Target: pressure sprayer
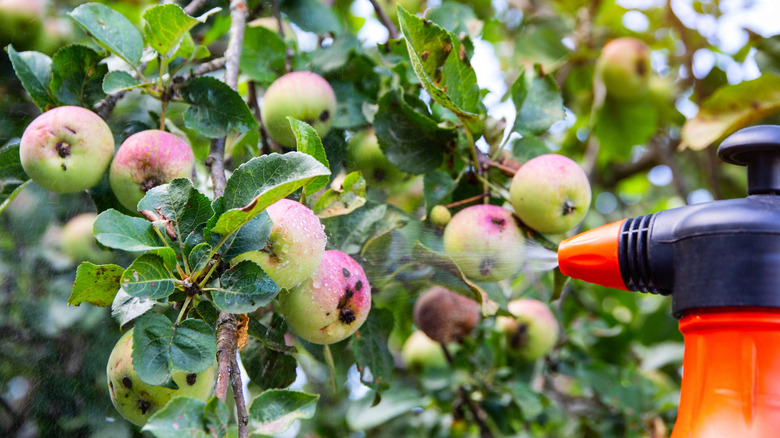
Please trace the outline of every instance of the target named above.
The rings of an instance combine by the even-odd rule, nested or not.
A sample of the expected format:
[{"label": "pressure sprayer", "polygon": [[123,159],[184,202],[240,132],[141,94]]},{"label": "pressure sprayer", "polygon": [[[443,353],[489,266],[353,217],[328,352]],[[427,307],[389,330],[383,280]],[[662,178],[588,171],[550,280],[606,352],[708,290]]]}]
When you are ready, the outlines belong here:
[{"label": "pressure sprayer", "polygon": [[558,257],[561,272],[572,277],[612,288],[672,296],[672,314],[678,318],[685,345],[682,382],[678,416],[671,438],[694,437],[780,437],[780,126],[762,125],[741,130],[726,139],[718,149],[718,155],[724,162],[747,166],[748,197],[740,199],[724,200],[672,209],[612,223],[575,236],[560,243]]}]

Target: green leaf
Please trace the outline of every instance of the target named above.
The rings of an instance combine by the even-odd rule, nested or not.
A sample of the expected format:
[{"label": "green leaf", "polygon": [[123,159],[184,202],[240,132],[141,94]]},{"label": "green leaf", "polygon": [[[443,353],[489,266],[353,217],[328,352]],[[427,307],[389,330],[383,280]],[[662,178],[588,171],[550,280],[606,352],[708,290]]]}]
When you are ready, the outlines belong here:
[{"label": "green leaf", "polygon": [[299,26],[302,30],[321,35],[329,33],[338,34],[341,32],[341,26],[338,19],[334,13],[332,8],[317,0],[287,0],[280,4],[281,10],[288,18],[292,22]]},{"label": "green leaf", "polygon": [[148,432],[158,438],[178,438],[182,437],[207,438],[212,436],[204,432],[204,410],[206,403],[195,398],[176,396],[171,399],[163,408],[150,417],[147,423],[143,426],[142,431]]},{"label": "green leaf", "polygon": [[600,154],[600,159],[607,159],[611,157],[620,160],[627,160],[630,156],[633,146],[645,144],[656,131],[658,115],[656,108],[650,101],[639,99],[635,101],[621,101],[607,97],[602,107],[598,110],[593,130],[600,142],[604,153]]},{"label": "green leaf", "polygon": [[163,315],[156,313],[147,313],[140,317],[135,323],[133,337],[133,366],[143,382],[152,385],[161,385],[170,381],[173,371],[183,371],[189,373],[200,373],[214,364],[216,353],[216,339],[214,331],[203,321],[194,319],[188,319],[183,321],[176,327]]},{"label": "green leaf", "polygon": [[101,63],[103,57],[89,47],[78,45],[70,45],[57,50],[52,59],[52,78],[49,84],[49,89],[59,102],[68,105],[75,105],[90,108],[105,96],[102,86],[104,76],[108,70],[107,66]]},{"label": "green leaf", "polygon": [[233,235],[233,239],[229,243],[229,247],[226,251],[223,246],[224,260],[230,260],[239,255],[247,252],[260,250],[265,247],[271,232],[273,222],[267,212],[263,212],[247,222]]},{"label": "green leaf", "polygon": [[127,323],[142,315],[154,307],[158,302],[144,298],[139,298],[128,295],[125,291],[120,288],[117,293],[111,305],[111,316],[117,321],[121,327]]},{"label": "green leaf", "polygon": [[[383,153],[392,164],[403,171],[414,174],[422,174],[433,170],[440,166],[443,160],[445,145],[456,138],[455,129],[440,128],[436,121],[427,114],[420,113],[416,108],[420,108],[418,99],[412,96],[403,96],[402,92],[396,90],[384,94],[379,101],[379,108],[374,120],[374,126],[377,138]],[[414,102],[415,106],[410,105],[409,101]]]},{"label": "green leaf", "polygon": [[482,97],[478,86],[474,70],[470,63],[466,48],[456,37],[437,25],[425,19],[414,16],[399,6],[398,13],[400,29],[405,37],[412,67],[426,90],[434,100],[455,113],[472,133],[482,132],[482,123],[478,114]]},{"label": "green leaf", "polygon": [[267,389],[286,388],[294,382],[297,376],[296,372],[297,362],[293,356],[270,348],[263,342],[250,338],[246,347],[241,353],[242,363],[246,369],[247,375],[253,385],[257,386],[264,390]]},{"label": "green leaf", "polygon": [[206,430],[208,431],[210,438],[226,438],[228,431],[228,426],[231,416],[231,412],[227,405],[216,396],[212,396],[207,402],[203,410],[203,416]]},{"label": "green leaf", "polygon": [[408,219],[403,213],[387,205],[373,201],[369,201],[363,206],[346,215],[327,218],[322,220],[328,239],[327,245],[329,249],[337,249],[349,254],[358,254],[366,241],[376,235],[382,234],[401,227],[407,223]]},{"label": "green leaf", "polygon": [[164,216],[163,218],[172,221],[178,243],[183,246],[186,237],[200,226],[204,225],[213,214],[209,198],[198,191],[187,178],[176,178],[169,183],[154,187],[148,191],[138,204],[138,210],[150,210]]},{"label": "green leaf", "polygon": [[250,261],[242,261],[225,272],[220,278],[220,285],[218,289],[210,289],[214,304],[220,309],[228,313],[243,314],[252,312],[258,308],[266,305],[272,301],[279,291],[279,288],[258,265]]},{"label": "green leaf", "polygon": [[5,209],[22,189],[30,182],[29,178],[24,171],[20,161],[19,148],[19,144],[10,144],[0,148],[0,214]]},{"label": "green leaf", "polygon": [[68,300],[68,305],[72,305],[77,306],[84,302],[101,307],[106,307],[111,305],[120,287],[120,280],[125,269],[115,264],[103,265],[96,265],[89,262],[82,262],[78,267],[75,281],[72,290],[71,295]]},{"label": "green leaf", "polygon": [[312,418],[315,412],[316,404],[319,399],[319,395],[293,391],[272,389],[264,392],[254,399],[249,410],[251,430],[254,434],[275,435],[284,432],[297,420]]},{"label": "green leaf", "polygon": [[16,52],[10,44],[6,49],[14,70],[17,76],[35,104],[35,105],[44,110],[48,106],[57,106],[49,87],[52,76],[52,72],[51,67],[52,61],[50,57],[42,53],[32,51],[20,52]]},{"label": "green leaf", "polygon": [[125,91],[144,86],[145,84],[141,82],[125,71],[118,70],[116,71],[112,71],[104,76],[102,86],[104,93],[111,94],[121,91]]},{"label": "green leaf", "polygon": [[441,203],[451,195],[455,187],[455,182],[447,172],[436,170],[425,174],[423,182],[423,191],[426,207],[426,211],[430,211],[432,207]]},{"label": "green leaf", "polygon": [[299,152],[289,152],[283,155],[273,154],[257,157],[239,166],[227,182],[223,199],[224,205],[227,211],[219,217],[212,231],[224,235],[231,234],[270,205],[300,188],[311,179],[318,176],[329,175],[330,171],[313,157]]},{"label": "green leaf", "polygon": [[98,215],[93,227],[93,233],[97,241],[101,244],[108,247],[128,251],[147,251],[163,247],[151,223],[144,219],[125,215],[113,209],[109,209]]},{"label": "green leaf", "polygon": [[697,115],[684,124],[681,133],[681,148],[690,148],[694,150],[701,150],[734,132],[772,114],[776,114],[780,109],[780,77],[766,73],[756,79],[720,87],[713,94],[703,101]]},{"label": "green leaf", "polygon": [[184,115],[185,126],[196,131],[205,137],[216,138],[225,136],[232,131],[245,132],[258,126],[257,122],[246,103],[237,92],[216,78],[203,76],[195,78],[186,83],[180,90],[181,95],[183,100],[191,105],[186,111]]},{"label": "green leaf", "polygon": [[205,269],[211,259],[210,255],[213,247],[209,244],[204,242],[195,246],[191,251],[188,257],[188,261],[190,266],[191,272],[199,272]]},{"label": "green leaf", "polygon": [[144,45],[142,36],[129,20],[120,13],[107,6],[97,3],[87,3],[78,7],[69,14],[80,26],[102,46],[132,65],[138,66],[142,53]]},{"label": "green leaf", "polygon": [[285,73],[286,45],[278,33],[263,27],[247,27],[245,34],[240,60],[240,71],[251,79],[265,86],[269,85],[278,77]]},{"label": "green leaf", "polygon": [[205,23],[208,16],[220,10],[219,8],[215,8],[198,18],[194,18],[186,14],[181,7],[172,3],[167,4],[157,5],[146,10],[143,14],[144,23],[143,30],[144,37],[149,45],[165,58],[170,57],[175,51],[184,36],[195,26],[199,23]]},{"label": "green leaf", "polygon": [[349,173],[344,179],[339,190],[329,189],[320,196],[313,208],[314,213],[320,218],[324,218],[349,214],[366,203],[366,182],[359,171]]},{"label": "green leaf", "polygon": [[[388,348],[388,340],[394,324],[393,312],[387,309],[376,308],[371,310],[368,317],[359,330],[359,336],[353,337],[353,347],[358,369],[362,369],[361,373],[363,383],[375,390],[389,385],[394,366],[393,358]],[[368,372],[372,378],[371,382],[364,380]]]},{"label": "green leaf", "polygon": [[[315,129],[307,123],[288,117],[287,118],[290,124],[297,143],[297,150],[313,157],[324,166],[329,169],[329,163],[321,140]],[[326,175],[313,178],[304,186],[304,193],[309,194],[313,194],[328,184],[330,177]]]},{"label": "green leaf", "polygon": [[570,278],[570,277],[566,275],[561,272],[559,267],[556,267],[553,271],[554,278],[554,282],[551,300],[552,301],[559,299],[563,291],[564,287]]},{"label": "green leaf", "polygon": [[552,124],[564,118],[565,114],[560,90],[552,75],[544,75],[539,65],[535,65],[533,73],[528,74],[523,70],[511,87],[511,95],[517,114],[513,129],[518,132],[539,135],[548,131]]},{"label": "green leaf", "polygon": [[158,300],[166,298],[174,292],[174,280],[167,269],[163,260],[160,256],[153,254],[144,254],[134,260],[132,264],[126,269],[121,278],[122,286],[126,293],[134,297]]}]

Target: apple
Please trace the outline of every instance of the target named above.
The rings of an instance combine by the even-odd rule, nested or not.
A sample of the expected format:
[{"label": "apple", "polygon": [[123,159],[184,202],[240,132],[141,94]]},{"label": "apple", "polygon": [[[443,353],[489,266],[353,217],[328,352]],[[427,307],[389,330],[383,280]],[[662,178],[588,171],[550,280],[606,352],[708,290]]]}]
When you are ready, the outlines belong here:
[{"label": "apple", "polygon": [[433,368],[442,368],[446,367],[448,363],[441,344],[433,340],[420,330],[417,330],[412,333],[404,343],[401,352],[402,359],[408,368],[415,368],[419,367],[424,368],[428,367]]},{"label": "apple", "polygon": [[112,132],[102,118],[93,112],[82,107],[70,106],[62,106],[50,110],[40,115],[29,124],[23,133],[20,144],[20,160],[25,171],[33,181],[47,190],[60,193],[74,193],[88,189],[98,184],[108,168],[114,153],[114,141]]},{"label": "apple", "polygon": [[300,71],[286,74],[280,77],[271,84],[266,91],[261,104],[261,116],[268,134],[274,141],[287,148],[296,148],[296,139],[287,117],[291,117],[305,122],[312,126],[320,137],[324,137],[329,131],[336,109],[336,97],[332,88],[324,78],[312,72]]},{"label": "apple", "polygon": [[281,199],[270,206],[266,209],[273,223],[270,235],[265,248],[255,251],[251,251],[240,255],[233,259],[232,264],[245,260],[252,261],[259,265],[280,288],[290,289],[300,284],[315,273],[323,257],[327,240],[323,227],[319,219],[309,208],[298,202],[287,199]]},{"label": "apple", "polygon": [[524,298],[511,301],[507,306],[513,317],[502,316],[496,317],[496,327],[498,331],[506,335],[510,353],[518,356],[528,361],[534,361],[549,353],[558,341],[559,333],[559,328],[557,320],[547,304],[535,299]]},{"label": "apple", "polygon": [[545,154],[527,161],[514,175],[510,188],[510,200],[519,218],[528,226],[541,233],[557,234],[566,232],[578,224],[589,210],[591,199],[591,190],[587,175],[574,161],[562,155],[552,154]]},{"label": "apple", "polygon": [[17,49],[30,48],[41,32],[42,28],[42,24],[45,12],[45,2],[42,0],[0,0],[0,33],[0,47],[5,47],[10,44],[14,45]]},{"label": "apple", "polygon": [[108,263],[112,258],[112,252],[100,249],[97,245],[92,233],[94,224],[97,214],[93,212],[88,212],[77,215],[70,219],[64,226],[60,234],[60,248],[73,262],[88,261],[98,264]]},{"label": "apple", "polygon": [[446,207],[442,205],[435,205],[431,210],[429,217],[429,221],[434,225],[438,227],[444,227],[448,224],[452,217],[450,210]]},{"label": "apple", "polygon": [[178,177],[191,177],[195,161],[195,157],[189,145],[177,136],[161,130],[145,130],[132,135],[125,140],[120,147],[110,167],[109,182],[112,190],[119,202],[130,211],[136,211],[138,202],[142,199],[147,191],[156,186],[165,184]]},{"label": "apple", "polygon": [[[246,24],[249,27],[262,27],[277,33],[279,32],[279,21],[274,17],[262,17],[253,20]],[[297,42],[297,37],[293,29],[287,21],[283,19],[282,24],[282,28],[284,32],[284,40]]]},{"label": "apple", "polygon": [[414,324],[434,341],[444,343],[459,342],[471,333],[480,320],[480,307],[477,302],[462,295],[440,286],[434,286],[421,294],[415,304],[413,314]]},{"label": "apple", "polygon": [[212,391],[216,375],[214,365],[199,373],[188,373],[181,371],[174,372],[171,377],[179,389],[173,389],[146,384],[138,376],[132,364],[133,329],[131,329],[121,337],[112,351],[108,361],[107,370],[107,378],[111,401],[119,413],[130,422],[139,426],[143,426],[151,416],[167,404],[169,400],[175,396],[182,396],[191,397],[204,401],[208,398]]},{"label": "apple", "polygon": [[643,95],[647,90],[651,71],[650,55],[651,51],[648,45],[641,40],[631,37],[622,37],[610,41],[603,47],[600,55],[596,62],[596,75],[605,85],[608,95],[625,100],[631,100]]},{"label": "apple", "polygon": [[396,185],[405,179],[408,175],[392,164],[385,156],[381,149],[377,138],[373,129],[368,129],[359,132],[350,137],[347,143],[347,167],[351,170],[359,170],[370,187],[381,187],[388,188]]},{"label": "apple", "polygon": [[280,312],[296,335],[309,342],[326,345],[341,341],[358,330],[367,317],[371,307],[371,292],[370,285],[361,266],[347,254],[336,250],[326,250],[314,276],[291,290],[282,290],[279,295]]},{"label": "apple", "polygon": [[516,220],[510,211],[500,206],[484,204],[467,207],[456,213],[446,226],[443,236],[443,245],[445,253],[454,261],[467,277],[480,281],[499,281],[508,278],[520,270],[524,259],[524,240]]}]

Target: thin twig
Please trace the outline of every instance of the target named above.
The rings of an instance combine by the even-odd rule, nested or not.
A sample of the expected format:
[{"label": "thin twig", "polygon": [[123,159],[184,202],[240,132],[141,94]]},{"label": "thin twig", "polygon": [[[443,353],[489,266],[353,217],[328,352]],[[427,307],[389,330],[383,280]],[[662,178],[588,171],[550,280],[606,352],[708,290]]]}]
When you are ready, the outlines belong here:
[{"label": "thin twig", "polygon": [[[247,103],[255,118],[258,123],[258,133],[260,134],[261,142],[261,154],[268,154],[272,151],[268,136],[265,128],[257,98],[256,91],[256,85],[254,81],[250,81],[248,84]],[[280,148],[277,152],[281,152]]]},{"label": "thin twig", "polygon": [[247,428],[249,421],[249,415],[246,406],[246,402],[244,397],[243,384],[240,376],[238,362],[234,355],[231,364],[231,369],[235,371],[231,373],[231,386],[233,390],[236,405],[238,429],[238,437],[244,437],[248,436],[248,432]]},{"label": "thin twig", "polygon": [[187,6],[183,8],[185,13],[193,17],[195,13],[209,1],[207,0],[192,0]]},{"label": "thin twig", "polygon": [[486,193],[482,193],[475,196],[457,201],[453,202],[444,206],[449,209],[450,209],[475,202],[489,196],[490,195]]},{"label": "thin twig", "polygon": [[389,33],[389,39],[394,40],[399,38],[398,32],[395,26],[387,14],[377,0],[370,0],[379,20],[387,29]]},{"label": "thin twig", "polygon": [[226,401],[228,385],[232,381],[232,373],[238,373],[238,368],[234,369],[231,365],[235,359],[237,346],[236,343],[237,336],[236,321],[233,315],[227,312],[221,311],[218,318],[217,333],[217,353],[218,369],[215,387],[215,395],[224,402]]},{"label": "thin twig", "polygon": [[[277,0],[269,0],[272,6],[273,14],[277,21],[279,29],[278,32],[282,39],[286,41],[285,38],[284,24],[281,15],[279,5]],[[294,55],[292,48],[285,42],[286,50],[285,69],[288,73],[293,71],[292,63],[292,59]]]}]

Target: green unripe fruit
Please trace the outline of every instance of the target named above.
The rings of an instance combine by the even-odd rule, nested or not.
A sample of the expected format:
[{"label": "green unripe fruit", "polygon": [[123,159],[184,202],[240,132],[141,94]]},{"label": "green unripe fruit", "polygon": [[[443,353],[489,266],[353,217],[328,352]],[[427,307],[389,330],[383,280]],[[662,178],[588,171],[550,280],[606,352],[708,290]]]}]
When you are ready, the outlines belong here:
[{"label": "green unripe fruit", "polygon": [[350,170],[360,170],[369,187],[393,187],[403,180],[407,175],[391,163],[386,157],[381,149],[377,138],[373,129],[368,129],[352,135],[347,143],[347,165]]},{"label": "green unripe fruit", "polygon": [[608,42],[602,49],[601,54],[596,63],[596,73],[604,84],[609,95],[620,99],[633,100],[647,92],[648,82],[651,74],[650,49],[648,45],[642,41],[632,37],[622,37]]},{"label": "green unripe fruit", "polygon": [[440,227],[444,227],[448,224],[452,217],[452,215],[448,208],[442,205],[435,205],[431,210],[429,217],[430,222],[434,225]]},{"label": "green unripe fruit", "polygon": [[291,117],[307,123],[312,126],[320,137],[324,137],[329,131],[336,111],[336,98],[333,90],[327,81],[316,73],[302,71],[289,73],[280,77],[269,86],[263,97],[261,108],[261,116],[268,134],[274,141],[287,148],[296,148],[296,139],[287,117]]},{"label": "green unripe fruit", "polygon": [[540,358],[549,353],[558,341],[559,329],[557,321],[547,304],[534,299],[519,299],[508,302],[508,310],[514,317],[499,316],[496,320],[496,328],[507,336],[507,343],[511,354],[517,355],[525,360],[532,361]]},{"label": "green unripe fruit", "polygon": [[528,226],[541,233],[557,234],[566,232],[578,224],[588,212],[591,200],[591,190],[587,175],[575,162],[565,156],[554,154],[546,154],[534,158],[525,163],[514,175],[510,188],[510,200],[519,218]]},{"label": "green unripe fruit", "polygon": [[431,339],[437,342],[447,343],[461,341],[472,332],[478,323],[481,316],[479,304],[475,301],[457,293],[440,286],[434,286],[421,294],[415,303],[413,316],[415,325]]},{"label": "green unripe fruit", "polygon": [[143,426],[153,414],[162,409],[173,396],[182,396],[191,397],[204,401],[208,398],[212,391],[216,375],[214,365],[199,373],[174,372],[171,377],[178,386],[178,390],[146,384],[138,376],[132,364],[133,329],[131,329],[120,338],[110,355],[107,367],[107,373],[108,385],[112,402],[119,413],[130,422],[139,426]]},{"label": "green unripe fruit", "polygon": [[63,252],[76,263],[83,261],[88,261],[97,264],[102,264],[107,263],[112,259],[112,255],[110,251],[100,249],[97,245],[92,233],[94,223],[97,216],[95,212],[89,212],[78,215],[70,219],[62,229],[60,236],[60,246]]},{"label": "green unripe fruit", "polygon": [[441,345],[427,336],[420,329],[411,334],[404,344],[401,351],[401,356],[407,367],[412,368],[419,367],[442,368],[447,367],[447,361]]},{"label": "green unripe fruit", "polygon": [[110,163],[114,154],[114,141],[112,132],[102,118],[93,112],[84,108],[73,106],[62,106],[50,110],[40,115],[25,129],[20,142],[20,160],[25,171],[33,181],[47,190],[60,193],[73,193],[92,188],[100,182]]}]

